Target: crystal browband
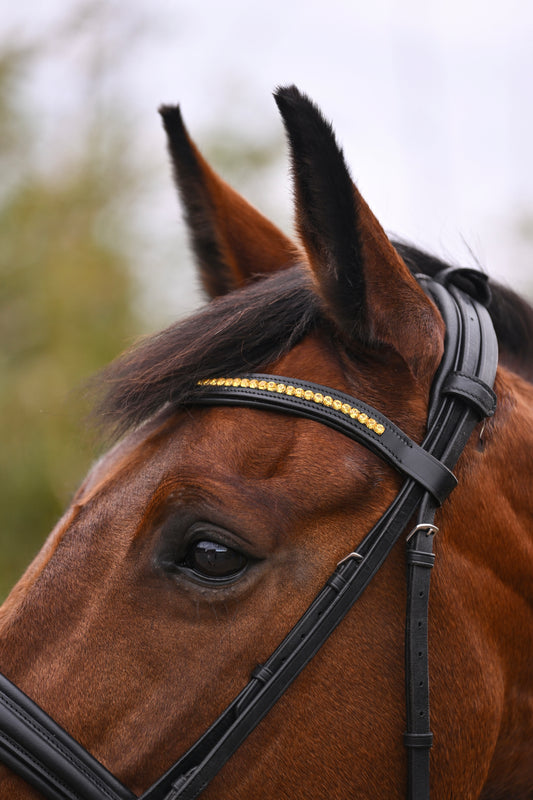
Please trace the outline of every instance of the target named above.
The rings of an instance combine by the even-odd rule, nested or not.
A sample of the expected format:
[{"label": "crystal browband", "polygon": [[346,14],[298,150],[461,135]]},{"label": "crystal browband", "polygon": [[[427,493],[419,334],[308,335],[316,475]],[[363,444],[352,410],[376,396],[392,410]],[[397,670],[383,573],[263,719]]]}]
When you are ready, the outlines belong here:
[{"label": "crystal browband", "polygon": [[224,378],[220,377],[198,381],[199,386],[247,388],[290,396],[294,396],[306,401],[327,407],[346,415],[360,423],[370,430],[380,436],[385,432],[385,426],[350,404],[332,396],[318,392],[304,386],[288,384],[252,378]]},{"label": "crystal browband", "polygon": [[194,405],[218,405],[241,406],[264,410],[280,411],[320,422],[367,446],[386,460],[402,473],[413,478],[430,492],[441,503],[457,483],[451,471],[430,453],[426,451],[379,411],[361,400],[336,389],[296,378],[267,374],[252,373],[244,376],[204,378],[196,382],[196,390],[187,403]]}]

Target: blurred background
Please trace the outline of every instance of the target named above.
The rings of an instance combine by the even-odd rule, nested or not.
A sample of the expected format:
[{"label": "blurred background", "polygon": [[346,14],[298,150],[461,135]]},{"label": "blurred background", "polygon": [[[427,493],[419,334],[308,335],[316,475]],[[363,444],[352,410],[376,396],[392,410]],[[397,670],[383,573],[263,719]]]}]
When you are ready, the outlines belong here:
[{"label": "blurred background", "polygon": [[533,115],[531,99],[533,6],[522,1],[452,0],[330,0],[326,3],[165,0],[70,0],[18,0],[3,7],[0,40],[0,328],[2,343],[0,354],[0,597],[4,596],[41,545],[93,459],[97,450],[84,422],[83,382],[140,334],[156,330],[196,307],[201,301],[171,181],[157,106],[179,101],[190,131],[217,170],[250,200],[288,232],[291,228],[291,194],[282,129],[271,94],[276,85],[295,83],[318,103],[333,124],[359,187],[388,231],[461,265],[482,265],[492,276],[530,296],[533,290]]}]

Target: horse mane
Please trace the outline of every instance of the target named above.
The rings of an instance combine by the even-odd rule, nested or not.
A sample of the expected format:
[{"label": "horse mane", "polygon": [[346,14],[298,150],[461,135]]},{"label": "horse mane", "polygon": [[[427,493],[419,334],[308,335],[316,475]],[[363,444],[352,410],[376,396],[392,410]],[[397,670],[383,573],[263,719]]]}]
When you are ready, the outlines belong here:
[{"label": "horse mane", "polygon": [[[156,334],[143,338],[100,373],[95,382],[99,397],[94,414],[102,427],[114,438],[141,424],[164,408],[179,408],[192,398],[199,380],[256,371],[279,359],[314,329],[329,325],[306,268],[302,265],[287,269],[261,279],[243,288],[217,298],[196,313]],[[500,347],[500,362],[529,381],[533,381],[533,308],[510,289],[489,280],[492,296],[488,309],[494,324]],[[436,257],[405,243],[393,242],[396,248],[413,274],[422,273],[432,276],[450,265]]]},{"label": "horse mane", "polygon": [[[533,307],[513,291],[490,278],[488,283],[491,291],[491,299],[488,308],[497,336],[500,349],[500,363],[529,381],[533,383]],[[451,265],[438,258],[408,244],[396,241],[394,245],[413,274],[423,273],[432,277]]]}]

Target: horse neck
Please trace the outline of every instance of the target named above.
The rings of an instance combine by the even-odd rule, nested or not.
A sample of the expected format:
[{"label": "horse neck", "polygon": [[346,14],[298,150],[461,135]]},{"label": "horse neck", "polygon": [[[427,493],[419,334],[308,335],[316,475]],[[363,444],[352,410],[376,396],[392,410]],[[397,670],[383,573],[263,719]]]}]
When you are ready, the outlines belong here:
[{"label": "horse neck", "polygon": [[504,369],[498,371],[496,385],[498,408],[495,417],[475,433],[464,456],[464,461],[458,465],[459,486],[454,492],[449,509],[443,508],[442,527],[453,549],[478,564],[482,562],[512,593],[519,595],[533,610],[533,593],[529,566],[533,559],[533,491],[531,481],[531,454],[533,450],[533,384]]}]

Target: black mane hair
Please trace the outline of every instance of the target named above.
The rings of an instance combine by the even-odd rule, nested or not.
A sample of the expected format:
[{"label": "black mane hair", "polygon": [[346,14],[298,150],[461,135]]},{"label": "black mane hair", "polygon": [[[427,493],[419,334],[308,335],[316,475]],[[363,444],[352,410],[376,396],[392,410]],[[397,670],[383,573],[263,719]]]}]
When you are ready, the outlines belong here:
[{"label": "black mane hair", "polygon": [[[328,324],[306,268],[301,266],[276,273],[244,288],[218,298],[190,317],[144,339],[109,365],[96,380],[100,398],[96,408],[96,416],[104,428],[114,436],[121,435],[143,422],[165,407],[179,407],[191,399],[199,380],[214,377],[229,377],[248,372],[257,371],[280,358],[297,344],[310,331]],[[490,281],[492,296],[489,308],[500,346],[500,361],[529,381],[533,381],[533,308],[509,289]],[[411,271],[432,276],[450,265],[433,256],[404,243],[393,243]]]},{"label": "black mane hair", "polygon": [[[491,291],[491,298],[488,308],[500,346],[500,363],[533,383],[533,307],[510,289],[490,279],[488,283]],[[442,260],[406,243],[395,241],[394,245],[413,274],[423,273],[432,277],[450,265]]]}]

